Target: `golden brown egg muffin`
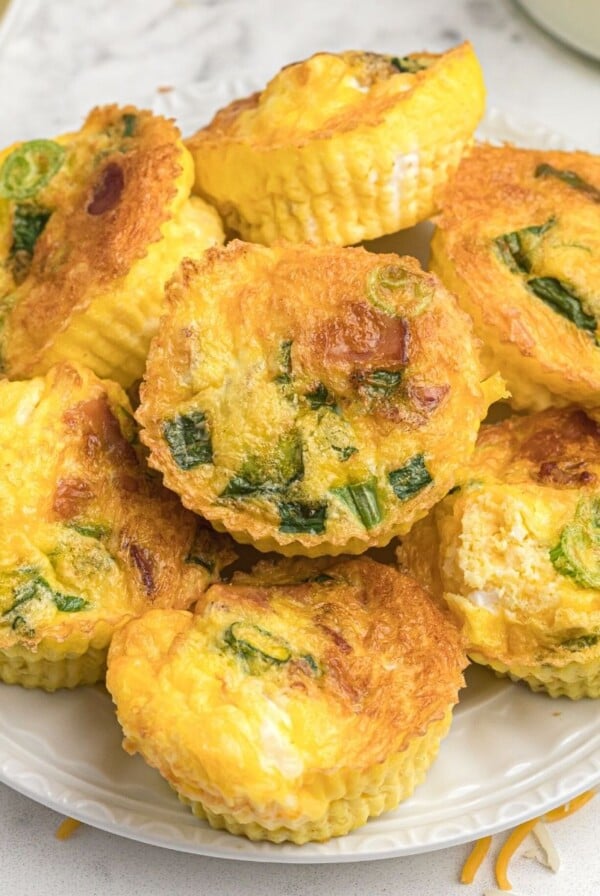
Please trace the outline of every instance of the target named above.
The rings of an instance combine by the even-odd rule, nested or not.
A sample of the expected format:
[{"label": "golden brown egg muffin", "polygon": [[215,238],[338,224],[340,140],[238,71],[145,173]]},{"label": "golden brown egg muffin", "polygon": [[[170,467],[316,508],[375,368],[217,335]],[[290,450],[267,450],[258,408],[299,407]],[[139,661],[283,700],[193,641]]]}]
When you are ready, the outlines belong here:
[{"label": "golden brown egg muffin", "polygon": [[465,43],[443,54],[415,53],[401,58],[365,52],[321,53],[281,70],[262,91],[234,102],[216,114],[211,123],[196,133],[187,143],[196,164],[195,190],[217,206],[228,226],[245,239],[270,245],[277,239],[348,245],[410,226],[429,217],[437,208],[439,194],[469,144],[484,110],[485,92],[481,70],[471,44]]},{"label": "golden brown egg muffin", "polygon": [[445,600],[461,622],[470,658],[514,679],[523,679],[535,690],[546,690],[551,696],[600,697],[600,427],[578,408],[550,409],[525,418],[514,418],[482,429],[476,450],[466,470],[460,487],[437,506],[427,519],[418,523],[404,541],[399,553],[401,565]]},{"label": "golden brown egg muffin", "polygon": [[166,491],[140,460],[135,426],[125,394],[115,383],[101,381],[87,368],[63,362],[43,377],[26,382],[0,382],[0,680],[51,690],[96,682],[103,677],[107,647],[115,628],[152,606],[184,608],[191,604],[233,556],[227,538],[216,535],[182,507],[174,495]]},{"label": "golden brown egg muffin", "polygon": [[480,423],[490,402],[504,393],[496,377],[483,386],[469,319],[433,275],[423,272],[414,259],[368,253],[363,249],[286,246],[271,248],[237,242],[207,252],[203,263],[186,262],[168,287],[168,310],[150,352],[138,418],[144,427],[141,438],[150,449],[150,460],[185,504],[240,541],[287,554],[358,553],[404,532],[453,486],[456,467],[472,450]]},{"label": "golden brown egg muffin", "polygon": [[547,406],[575,402],[592,408],[600,402],[600,157],[581,152],[552,152],[480,145],[462,162],[445,195],[443,208],[433,240],[431,265],[474,320],[476,332],[484,342],[491,371],[499,369],[507,381],[514,408],[540,410]]},{"label": "golden brown egg muffin", "polygon": [[147,350],[163,306],[163,285],[184,256],[200,257],[205,247],[224,241],[218,213],[190,193],[193,180],[193,163],[173,122],[132,107],[105,106],[91,112],[80,131],[49,140],[35,140],[10,147],[0,155],[0,362],[9,378],[25,378],[46,372],[53,363],[69,358],[88,365],[100,376],[112,378],[127,386],[142,375]]},{"label": "golden brown egg muffin", "polygon": [[124,748],[139,753],[166,778],[194,813],[216,827],[257,840],[306,842],[342,835],[405,799],[424,778],[449,727],[466,660],[457,629],[449,614],[438,609],[415,581],[369,558],[334,562],[284,561],[283,567],[260,564],[251,575],[235,575],[232,584],[211,586],[192,613],[184,611],[152,611],[118,631],[110,648],[107,680],[125,736]]}]

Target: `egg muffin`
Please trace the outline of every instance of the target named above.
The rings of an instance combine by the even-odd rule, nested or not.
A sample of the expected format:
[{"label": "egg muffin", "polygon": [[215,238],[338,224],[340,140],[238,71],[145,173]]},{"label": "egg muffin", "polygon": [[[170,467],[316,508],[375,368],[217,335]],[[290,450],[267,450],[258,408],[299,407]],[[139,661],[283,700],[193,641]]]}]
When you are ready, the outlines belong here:
[{"label": "egg muffin", "polygon": [[219,214],[197,197],[189,197],[193,179],[193,162],[174,123],[134,107],[107,106],[93,110],[80,131],[49,140],[35,140],[15,145],[0,154],[0,362],[4,373],[15,380],[45,373],[57,361],[72,359],[90,366],[99,376],[112,378],[126,387],[141,376],[148,347],[163,307],[163,285],[184,256],[199,257],[207,246],[224,241]]},{"label": "egg muffin", "polygon": [[404,532],[453,486],[456,467],[473,449],[479,425],[493,399],[505,393],[496,377],[483,385],[469,320],[435,277],[422,271],[415,259],[369,253],[362,249],[301,246],[265,247],[236,241],[208,251],[202,264],[187,261],[166,290],[169,308],[150,352],[138,417],[144,428],[141,437],[150,450],[149,462],[163,473],[166,485],[181,496],[182,502],[240,541],[253,543],[258,549],[308,555],[358,553]]},{"label": "egg muffin", "polygon": [[429,217],[438,207],[440,190],[456,168],[484,111],[485,92],[481,68],[470,43],[465,43],[443,54],[416,53],[401,57],[364,52],[318,53],[306,60],[283,68],[262,91],[229,104],[187,142],[196,164],[195,191],[216,205],[228,226],[245,239],[270,245],[277,239],[348,245],[408,227]]},{"label": "egg muffin", "polygon": [[476,332],[484,342],[490,369],[499,369],[506,379],[514,408],[536,410],[573,402],[589,407],[597,406],[600,392],[600,157],[581,152],[540,151],[504,146],[480,145],[462,162],[445,195],[443,207],[432,242],[432,266],[474,320]]},{"label": "egg muffin", "polygon": [[368,558],[320,562],[301,559],[274,566],[263,562],[249,575],[236,574],[231,584],[211,586],[193,611],[153,610],[119,630],[110,647],[107,680],[125,736],[124,747],[129,753],[139,752],[172,786],[197,815],[216,827],[257,840],[305,842],[342,835],[404,800],[424,778],[449,727],[466,660],[457,627],[448,613],[438,609],[414,580]]},{"label": "egg muffin", "polygon": [[183,507],[142,464],[135,426],[125,394],[117,384],[101,381],[85,367],[63,362],[44,376],[25,382],[0,381],[0,679],[6,682],[53,689],[91,683],[103,678],[107,646],[116,627],[151,607],[188,607],[218,575],[221,566],[233,557],[228,539],[214,534]]},{"label": "egg muffin", "polygon": [[509,419],[497,425],[483,428],[474,454],[459,487],[407,536],[400,550],[400,563],[437,594],[442,594],[462,625],[471,658],[517,680],[523,679],[535,690],[546,690],[551,696],[600,697],[600,427],[579,408],[546,409],[529,417]]}]

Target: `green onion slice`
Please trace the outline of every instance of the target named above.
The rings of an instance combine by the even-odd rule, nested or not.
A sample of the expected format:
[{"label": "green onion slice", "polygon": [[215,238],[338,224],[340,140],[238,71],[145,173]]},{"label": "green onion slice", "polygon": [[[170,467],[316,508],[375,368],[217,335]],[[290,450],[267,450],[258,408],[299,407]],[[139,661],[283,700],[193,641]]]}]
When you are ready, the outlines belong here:
[{"label": "green onion slice", "polygon": [[15,199],[21,199],[28,198],[34,195],[51,180],[60,168],[64,160],[65,149],[57,143],[47,140],[33,140],[23,144],[8,155],[0,169],[0,197]]},{"label": "green onion slice", "polygon": [[[367,276],[366,283],[367,297],[374,306],[388,315],[409,318],[417,316],[424,312],[430,303],[433,293],[432,287],[412,271],[399,265],[395,264],[372,269]],[[398,301],[394,294],[398,290],[402,290],[401,308],[398,308]]]},{"label": "green onion slice", "polygon": [[362,482],[350,484],[342,487],[331,489],[332,493],[342,500],[362,523],[367,530],[372,528],[380,523],[382,519],[382,514],[377,491],[377,481],[376,476]]},{"label": "green onion slice", "polygon": [[582,587],[596,589],[600,589],[600,497],[581,499],[577,506],[574,519],[563,528],[557,545],[550,550],[549,555],[555,570],[561,575],[571,578]]},{"label": "green onion slice", "polygon": [[223,638],[226,645],[236,654],[252,664],[257,660],[267,665],[280,665],[290,661],[292,654],[291,648],[285,641],[259,626],[249,623],[239,621],[232,624],[225,632]]}]

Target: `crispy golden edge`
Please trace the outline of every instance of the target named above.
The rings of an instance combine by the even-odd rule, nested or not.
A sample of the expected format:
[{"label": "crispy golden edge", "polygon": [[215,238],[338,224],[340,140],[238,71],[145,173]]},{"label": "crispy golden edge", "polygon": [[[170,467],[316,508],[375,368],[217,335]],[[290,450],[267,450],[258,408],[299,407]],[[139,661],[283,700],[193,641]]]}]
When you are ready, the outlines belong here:
[{"label": "crispy golden edge", "polygon": [[[456,295],[463,308],[472,316],[478,334],[494,353],[493,363],[498,364],[518,394],[520,378],[543,387],[543,394],[517,397],[517,406],[535,408],[559,402],[545,391],[572,401],[595,405],[600,389],[600,355],[593,339],[529,292],[495,255],[490,240],[519,228],[545,223],[562,208],[577,209],[595,201],[554,177],[533,177],[536,166],[545,163],[562,170],[573,170],[592,184],[600,182],[600,158],[581,151],[572,152],[521,149],[508,144],[499,147],[480,143],[462,161],[442,197],[442,212],[436,219],[436,230],[433,237],[431,267]],[[490,233],[490,222],[497,222],[499,231]]]},{"label": "crispy golden edge", "polygon": [[[115,383],[99,380],[89,369],[74,363],[64,362],[51,369],[44,379],[44,390],[40,402],[57,401],[54,423],[54,443],[43,447],[57,462],[58,479],[53,492],[40,494],[39,507],[40,524],[58,524],[94,518],[108,521],[112,529],[107,539],[107,548],[123,572],[127,589],[120,608],[93,618],[77,614],[62,613],[49,625],[39,627],[33,635],[11,630],[0,633],[0,649],[18,658],[19,651],[38,653],[48,660],[81,655],[91,646],[107,646],[107,632],[151,607],[189,607],[236,556],[229,537],[215,534],[206,523],[183,508],[174,494],[163,487],[159,479],[148,475],[141,449],[124,434],[120,419],[123,411],[129,416],[131,409],[124,391]],[[202,542],[215,566],[210,571],[201,565],[185,562],[196,540]],[[14,390],[25,384],[0,381],[0,389]],[[34,476],[39,459],[33,458],[31,468]]]},{"label": "crispy golden edge", "polygon": [[[419,53],[418,56],[429,56],[433,61],[429,67],[410,75],[410,88],[404,92],[377,96],[368,96],[368,101],[341,111],[331,120],[319,128],[297,137],[292,145],[300,148],[313,141],[326,141],[334,137],[359,128],[374,128],[384,123],[388,114],[398,105],[400,109],[409,102],[422,86],[442,76],[448,64],[474,55],[470,41],[466,41],[442,54]],[[263,91],[258,91],[246,97],[235,100],[217,112],[209,124],[199,130],[185,142],[192,155],[196,149],[202,149],[203,145],[248,144],[256,152],[285,148],[289,145],[287,141],[263,143],[258,135],[252,138],[231,133],[240,114],[257,106]],[[307,60],[293,64],[298,70],[301,77],[304,64],[317,56],[334,56],[338,54],[316,53]]]},{"label": "crispy golden edge", "polygon": [[[17,302],[10,315],[11,336],[7,346],[8,367],[23,364],[21,341],[25,342],[32,354],[43,352],[67,326],[72,315],[86,308],[100,291],[109,289],[112,282],[125,276],[134,263],[146,256],[148,245],[161,239],[161,227],[172,215],[172,202],[177,193],[175,182],[182,170],[180,160],[183,149],[178,128],[170,121],[131,106],[119,107],[115,105],[93,109],[78,134],[69,135],[69,142],[85,137],[87,132],[100,130],[125,114],[136,114],[139,135],[134,146],[125,154],[114,151],[95,172],[93,182],[85,184],[68,205],[56,209],[36,245],[29,276],[17,292]],[[115,207],[101,214],[90,215],[87,210],[108,166],[117,164],[124,175],[123,190]]]}]

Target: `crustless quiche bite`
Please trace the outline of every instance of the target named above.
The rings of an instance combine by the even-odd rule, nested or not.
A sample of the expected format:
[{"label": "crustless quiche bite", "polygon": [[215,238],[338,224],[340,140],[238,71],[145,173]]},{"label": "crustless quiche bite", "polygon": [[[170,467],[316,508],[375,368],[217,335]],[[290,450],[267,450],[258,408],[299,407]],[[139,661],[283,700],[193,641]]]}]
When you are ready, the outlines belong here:
[{"label": "crustless quiche bite", "polygon": [[442,594],[462,625],[470,658],[514,679],[523,679],[535,690],[546,690],[551,696],[600,697],[600,427],[579,408],[551,409],[523,418],[515,417],[482,430],[478,445],[458,488],[410,532],[399,551],[400,563],[438,595]]},{"label": "crustless quiche bite", "polygon": [[359,553],[374,545],[383,545],[408,528],[453,486],[456,468],[472,451],[479,425],[491,402],[505,393],[497,377],[483,384],[469,319],[433,275],[423,272],[414,259],[372,254],[362,249],[283,246],[272,248],[235,242],[208,251],[202,264],[186,262],[168,287],[168,310],[150,352],[138,418],[144,427],[141,438],[150,449],[150,463],[163,473],[166,485],[180,495],[184,504],[243,542],[287,554]]},{"label": "crustless quiche bite", "polygon": [[206,247],[224,240],[218,213],[190,193],[193,180],[193,161],[181,142],[178,128],[170,121],[132,107],[105,106],[91,112],[80,131],[49,140],[36,140],[14,145],[0,154],[0,363],[4,373],[13,379],[42,374],[61,359],[73,359],[89,366],[100,376],[111,378],[127,386],[141,377],[149,343],[163,308],[163,285],[184,256],[200,257]]},{"label": "crustless quiche bite", "polygon": [[25,382],[0,381],[0,680],[50,690],[95,682],[103,677],[107,647],[115,628],[151,607],[188,607],[234,556],[225,537],[215,535],[189,512],[150,475],[140,459],[135,426],[125,394],[116,384],[101,381],[85,367],[63,363],[44,376]]},{"label": "crustless quiche bite", "polygon": [[456,168],[484,111],[485,93],[481,69],[470,43],[465,43],[443,54],[418,53],[397,57],[365,52],[320,53],[280,70],[263,91],[229,104],[187,142],[196,164],[195,190],[218,207],[228,227],[245,239],[270,245],[279,237],[291,241],[348,245],[410,226],[429,217],[438,207],[440,191]]},{"label": "crustless quiche bite", "polygon": [[598,406],[600,391],[600,157],[581,152],[543,151],[480,145],[462,162],[445,195],[443,209],[432,243],[432,267],[457,297],[462,307],[472,316],[477,333],[484,342],[491,371],[499,369],[507,381],[514,408],[535,410],[571,402],[591,407]]},{"label": "crustless quiche bite", "polygon": [[440,610],[414,580],[366,557],[342,561],[283,561],[283,565],[260,564],[250,575],[235,575],[231,584],[211,586],[193,611],[153,610],[118,631],[110,647],[107,681],[125,737],[125,750],[138,753],[162,774],[194,812],[215,827],[256,839],[302,843],[344,834],[406,798],[423,779],[449,726],[466,659],[457,628],[448,613]]}]

